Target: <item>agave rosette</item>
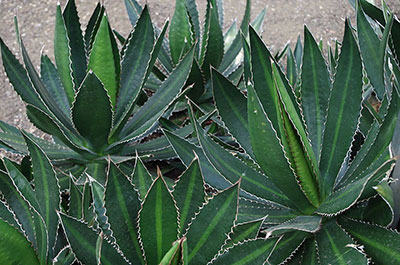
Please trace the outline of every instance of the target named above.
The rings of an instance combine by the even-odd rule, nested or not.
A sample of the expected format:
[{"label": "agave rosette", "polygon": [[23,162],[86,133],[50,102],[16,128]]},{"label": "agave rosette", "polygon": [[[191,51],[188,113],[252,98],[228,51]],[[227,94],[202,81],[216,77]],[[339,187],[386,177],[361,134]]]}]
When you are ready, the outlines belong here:
[{"label": "agave rosette", "polygon": [[[226,149],[201,127],[199,122],[195,122],[199,147],[168,131],[164,132],[184,164],[193,156],[185,150],[194,149],[198,155],[207,183],[220,190],[241,178],[241,186],[238,222],[243,222],[266,216],[261,234],[271,238],[282,236],[271,255],[263,260],[272,264],[287,262],[307,264],[338,264],[352,262],[365,265],[371,260],[378,264],[398,263],[400,234],[387,228],[393,223],[393,196],[390,186],[389,174],[395,163],[390,151],[390,145],[399,114],[398,82],[384,82],[383,89],[370,81],[374,71],[383,73],[383,81],[394,74],[387,66],[392,55],[387,48],[394,15],[388,15],[386,26],[382,31],[382,38],[378,37],[367,20],[362,8],[357,8],[357,43],[350,22],[346,21],[344,37],[336,61],[334,53],[329,54],[330,62],[326,62],[318,45],[306,27],[301,66],[296,66],[296,57],[289,52],[287,70],[285,74],[254,29],[249,27],[249,43],[244,41],[245,57],[247,97],[233,84],[216,70],[211,71],[215,103],[219,114],[226,127],[241,148],[242,152]],[[256,259],[264,253],[244,242],[225,255],[236,257],[238,251],[242,253],[241,259]],[[371,49],[375,47],[366,45],[369,40],[376,40],[379,50],[375,62],[369,62]],[[379,112],[372,107],[367,99],[376,94],[380,102]],[[297,78],[286,78],[293,70],[297,74]],[[394,71],[398,71],[398,64],[392,64]],[[365,69],[369,80],[362,75]]]}]

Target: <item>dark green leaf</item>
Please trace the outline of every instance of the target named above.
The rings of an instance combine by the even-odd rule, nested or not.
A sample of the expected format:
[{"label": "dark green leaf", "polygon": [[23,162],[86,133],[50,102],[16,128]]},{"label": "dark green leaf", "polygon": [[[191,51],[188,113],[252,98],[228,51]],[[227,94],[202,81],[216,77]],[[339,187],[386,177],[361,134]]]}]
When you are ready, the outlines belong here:
[{"label": "dark green leaf", "polygon": [[261,219],[244,223],[234,226],[231,233],[228,234],[229,238],[226,242],[222,248],[227,249],[237,244],[246,240],[252,240],[257,238],[265,218],[261,218]]},{"label": "dark green leaf", "polygon": [[139,156],[137,157],[132,177],[132,182],[135,186],[139,193],[141,201],[142,200],[144,200],[145,196],[147,193],[153,181],[151,174],[148,172],[142,161]]}]

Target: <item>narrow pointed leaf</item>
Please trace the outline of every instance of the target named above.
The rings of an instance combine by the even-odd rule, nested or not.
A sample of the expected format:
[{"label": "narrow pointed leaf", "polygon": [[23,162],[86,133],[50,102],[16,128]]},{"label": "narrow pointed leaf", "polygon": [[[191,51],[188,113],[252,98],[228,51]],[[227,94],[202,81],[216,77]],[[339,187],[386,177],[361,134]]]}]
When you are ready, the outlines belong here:
[{"label": "narrow pointed leaf", "polygon": [[124,128],[121,133],[124,136],[121,142],[126,141],[141,135],[151,128],[178,95],[186,81],[187,77],[188,77],[192,62],[194,53],[194,49],[193,47],[186,56],[182,60],[170,75],[163,83],[159,89],[140,109],[133,117]]},{"label": "narrow pointed leaf", "polygon": [[192,37],[191,27],[186,6],[186,0],[176,0],[175,5],[174,14],[171,23],[169,34],[169,39],[171,55],[174,64],[178,63],[182,55],[186,54],[189,49],[192,45],[193,42]]},{"label": "narrow pointed leaf", "polygon": [[26,103],[31,104],[39,108],[44,111],[47,111],[46,107],[33,87],[25,69],[19,62],[5,44],[0,37],[0,45],[2,58],[2,62],[6,73],[14,89],[18,94]]},{"label": "narrow pointed leaf", "polygon": [[140,17],[133,33],[129,36],[127,46],[122,60],[121,71],[121,86],[119,90],[117,108],[116,106],[114,127],[117,128],[122,125],[129,117],[133,109],[136,100],[140,92],[145,80],[145,72],[153,65],[149,64],[154,43],[154,32],[147,6],[145,8]]},{"label": "narrow pointed leaf", "polygon": [[55,28],[54,35],[54,55],[58,72],[59,72],[61,81],[63,85],[66,94],[70,103],[73,103],[75,91],[74,88],[72,70],[71,53],[70,42],[65,24],[64,18],[63,18],[60,5],[57,5],[56,18]]},{"label": "narrow pointed leaf", "polygon": [[226,126],[229,128],[229,131],[246,151],[250,155],[252,155],[252,151],[248,132],[247,109],[247,101],[243,94],[227,79],[221,74],[214,69],[212,72],[212,82],[214,99],[218,112]]},{"label": "narrow pointed leaf", "polygon": [[43,81],[43,83],[49,93],[66,117],[70,117],[70,105],[69,101],[62,84],[59,74],[57,70],[47,55],[43,54],[41,57],[41,78]]},{"label": "narrow pointed leaf", "polygon": [[316,238],[318,249],[318,254],[321,264],[343,265],[351,263],[360,264],[369,264],[367,257],[365,255],[355,248],[355,243],[345,231],[334,221],[331,221],[323,225],[323,229],[316,234]]},{"label": "narrow pointed leaf", "polygon": [[132,26],[135,26],[142,10],[142,8],[138,3],[136,0],[124,0],[128,15]]},{"label": "narrow pointed leaf", "polygon": [[111,163],[108,176],[105,195],[105,207],[107,211],[108,220],[111,226],[111,229],[118,245],[122,251],[130,261],[145,264],[141,247],[138,238],[138,228],[137,223],[138,213],[141,207],[139,197],[133,186],[127,178],[113,163]]},{"label": "narrow pointed leaf", "polygon": [[[39,261],[30,243],[18,230],[1,219],[0,220],[0,238],[1,236],[0,245],[0,264],[25,264],[40,265]],[[23,255],[20,254],[23,253]]]},{"label": "narrow pointed leaf", "polygon": [[395,264],[400,262],[400,235],[398,232],[380,227],[345,218],[341,218],[339,223],[357,242],[361,243],[364,247],[365,252],[372,258],[372,261],[378,264]]},{"label": "narrow pointed leaf", "polygon": [[132,182],[135,186],[139,193],[141,201],[142,199],[143,201],[153,181],[152,177],[144,165],[139,156],[136,161],[136,162],[132,177]]},{"label": "narrow pointed leaf", "polygon": [[41,202],[39,212],[43,218],[48,235],[48,247],[52,249],[55,245],[59,220],[56,212],[60,207],[60,191],[57,177],[49,159],[36,143],[26,135],[23,135],[27,144],[32,163],[32,167],[34,179],[35,191],[36,197],[39,202]]},{"label": "narrow pointed leaf", "polygon": [[294,252],[298,250],[298,249],[305,240],[307,235],[307,233],[302,231],[296,231],[298,232],[285,233],[278,242],[275,247],[274,250],[268,259],[269,263],[272,264],[281,264],[291,256]]},{"label": "narrow pointed leaf", "polygon": [[0,202],[0,219],[8,223],[9,225],[14,226],[17,230],[21,232],[21,230],[20,226],[17,222],[15,216],[15,215],[6,203],[7,202],[1,201]]},{"label": "narrow pointed leaf", "polygon": [[177,182],[173,192],[173,195],[180,213],[180,234],[184,234],[188,227],[188,225],[205,201],[206,195],[204,187],[204,182],[199,163],[198,159],[195,159],[189,166],[186,170],[180,177],[178,182]]},{"label": "narrow pointed leaf", "polygon": [[307,125],[307,129],[315,155],[319,160],[322,146],[324,126],[327,113],[329,96],[331,88],[330,79],[326,63],[314,38],[306,26],[304,29],[304,52],[301,73],[301,99],[305,121]]},{"label": "narrow pointed leaf", "polygon": [[303,264],[318,265],[320,264],[319,259],[316,241],[314,237],[307,239],[306,242],[304,244],[304,250],[301,263]]},{"label": "narrow pointed leaf", "polygon": [[349,22],[347,22],[340,57],[330,100],[329,101],[329,108],[324,137],[320,165],[322,178],[321,183],[323,196],[327,196],[331,190],[352,142],[358,123],[359,118],[361,114],[362,88],[362,65],[360,56],[357,45],[352,34]]},{"label": "narrow pointed leaf", "polygon": [[[97,264],[96,242],[101,235],[97,235],[95,231],[90,228],[88,228],[86,224],[81,222],[66,215],[60,214],[60,218],[69,243],[74,253],[79,261],[85,264]],[[101,264],[105,264],[109,265],[114,264],[128,264],[114,246],[107,242],[104,238],[102,241],[100,257],[101,259]]]},{"label": "narrow pointed leaf", "polygon": [[390,21],[386,24],[382,39],[380,40],[369,23],[361,6],[362,5],[358,5],[357,14],[357,30],[360,48],[363,60],[368,77],[376,92],[379,99],[383,99],[383,96],[386,90],[385,85],[384,69],[386,49],[389,37],[390,32],[393,22],[393,16],[391,16]]},{"label": "narrow pointed leaf", "polygon": [[117,80],[118,69],[116,68],[116,64],[119,63],[119,58],[115,58],[113,43],[115,39],[110,29],[107,16],[103,15],[100,25],[95,37],[89,59],[88,69],[93,71],[102,83],[103,83],[109,97],[114,110],[116,104],[117,96],[118,92],[119,80]]},{"label": "narrow pointed leaf", "polygon": [[68,36],[69,41],[70,51],[71,66],[73,78],[75,88],[78,88],[83,80],[86,74],[87,66],[83,35],[82,36],[81,24],[80,24],[76,5],[74,0],[69,0],[63,12],[63,16]]},{"label": "narrow pointed leaf", "polygon": [[76,185],[73,181],[74,180],[70,180],[70,188],[69,190],[70,194],[69,209],[68,213],[70,216],[75,218],[79,220],[83,218],[83,214],[82,203],[83,195]]},{"label": "narrow pointed leaf", "polygon": [[217,259],[211,263],[213,264],[223,264],[240,265],[263,264],[267,260],[274,248],[279,239],[280,238],[272,238],[270,239],[261,239],[251,240],[235,246],[216,258]]},{"label": "narrow pointed leaf", "polygon": [[300,216],[288,221],[276,226],[274,226],[263,231],[265,232],[272,235],[280,234],[292,231],[302,231],[310,233],[314,233],[318,231],[320,229],[322,221],[322,217],[316,216]]},{"label": "narrow pointed leaf", "polygon": [[[278,186],[289,199],[300,209],[305,212],[312,210],[312,207],[305,196],[300,189],[293,172],[289,166],[280,142],[274,129],[271,122],[266,115],[258,97],[254,89],[248,89],[248,115],[250,138],[255,156],[258,163],[274,184]],[[268,158],[264,155],[268,152]]]},{"label": "narrow pointed leaf", "polygon": [[188,262],[191,262],[195,264],[205,264],[211,260],[217,253],[226,239],[227,235],[236,219],[238,203],[239,181],[237,184],[218,194],[207,203],[200,211],[189,227],[189,230],[187,234],[188,242]]},{"label": "narrow pointed leaf", "polygon": [[110,132],[112,121],[112,112],[110,99],[105,88],[101,82],[93,72],[89,72],[82,84],[78,92],[72,108],[72,117],[76,128],[81,135],[88,140],[93,148],[97,151],[101,151],[104,146],[107,145],[107,140]]},{"label": "narrow pointed leaf", "polygon": [[139,215],[139,219],[140,235],[147,262],[149,264],[158,264],[170,248],[173,242],[177,240],[178,226],[178,215],[174,200],[165,183],[161,176],[155,180],[146,196]]},{"label": "narrow pointed leaf", "polygon": [[100,24],[102,18],[104,14],[105,10],[104,6],[99,2],[98,3],[90,18],[86,28],[84,37],[85,47],[87,57],[89,57],[93,42]]},{"label": "narrow pointed leaf", "polygon": [[[110,226],[110,224],[108,220],[108,216],[106,214],[107,210],[105,207],[105,187],[103,186],[98,182],[94,180],[89,178],[90,180],[91,192],[92,190],[93,207],[96,219],[96,222],[101,230],[102,234],[110,238],[112,236],[112,232]],[[114,243],[114,239],[112,238],[109,240],[113,243]]]}]

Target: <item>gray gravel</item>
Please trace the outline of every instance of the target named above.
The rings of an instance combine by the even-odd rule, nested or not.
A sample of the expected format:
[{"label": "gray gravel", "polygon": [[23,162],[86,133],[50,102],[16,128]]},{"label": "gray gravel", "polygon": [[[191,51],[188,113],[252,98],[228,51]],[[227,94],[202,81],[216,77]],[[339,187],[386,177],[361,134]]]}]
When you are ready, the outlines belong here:
[{"label": "gray gravel", "polygon": [[[306,24],[317,39],[322,38],[325,42],[330,43],[335,39],[341,39],[344,27],[344,17],[354,18],[354,11],[346,0],[333,1],[329,0],[253,0],[252,13],[253,17],[265,7],[267,7],[267,13],[263,35],[265,42],[275,51],[283,47],[287,41],[290,41],[293,47],[298,35],[302,33],[304,24]],[[20,30],[28,51],[34,64],[38,66],[41,49],[53,59],[53,30],[57,0],[0,0],[0,35],[13,52],[19,56],[13,23],[13,15],[17,15],[19,19]],[[24,113],[24,105],[7,81],[2,64],[0,70],[0,120],[2,120],[30,131],[35,131],[27,119]],[[104,0],[113,27],[126,36],[131,28],[125,8],[123,0]],[[152,18],[160,27],[167,18],[172,18],[175,1],[171,0],[148,0]],[[224,0],[226,28],[236,19],[241,20],[245,7],[245,0]],[[97,2],[92,0],[76,0],[82,25],[86,25],[87,21]],[[388,4],[396,14],[400,11],[400,2],[396,0],[389,0]],[[206,0],[198,1],[200,10],[204,10]],[[64,6],[66,1],[62,0],[60,5]]]}]

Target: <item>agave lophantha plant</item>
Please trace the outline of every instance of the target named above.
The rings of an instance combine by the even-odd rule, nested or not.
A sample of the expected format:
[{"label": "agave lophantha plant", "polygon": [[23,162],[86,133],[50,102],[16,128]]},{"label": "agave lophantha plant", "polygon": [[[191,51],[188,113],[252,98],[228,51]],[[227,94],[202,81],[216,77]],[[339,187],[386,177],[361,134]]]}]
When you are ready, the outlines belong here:
[{"label": "agave lophantha plant", "polygon": [[103,197],[93,196],[94,204],[101,205],[102,211],[96,217],[102,225],[95,230],[84,221],[60,212],[60,217],[70,246],[77,259],[85,264],[140,264],[230,264],[233,258],[237,260],[241,258],[242,253],[229,253],[233,246],[245,241],[249,242],[253,245],[263,249],[263,254],[266,258],[282,237],[267,239],[255,239],[264,219],[235,226],[237,216],[238,204],[238,196],[240,181],[225,190],[210,196],[206,194],[204,182],[199,163],[196,157],[186,170],[178,179],[170,190],[160,172],[147,190],[132,183],[135,178],[149,181],[150,177],[144,167],[139,175],[134,175],[132,179],[124,175],[115,164],[110,164],[107,181],[104,187],[105,192]]},{"label": "agave lophantha plant", "polygon": [[[218,189],[223,189],[241,178],[241,186],[238,221],[243,222],[259,217],[266,216],[261,232],[271,238],[284,235],[266,259],[261,248],[254,248],[249,242],[233,247],[232,253],[241,252],[246,258],[259,263],[278,264],[286,262],[290,264],[367,264],[371,261],[377,264],[396,264],[400,262],[400,233],[387,228],[393,223],[393,197],[389,175],[396,158],[391,156],[390,144],[399,114],[398,66],[387,45],[394,18],[389,13],[380,38],[375,34],[360,5],[357,11],[357,43],[350,22],[346,20],[345,31],[337,61],[326,62],[318,45],[309,31],[305,27],[303,52],[298,81],[293,87],[254,29],[250,27],[247,59],[247,97],[233,84],[216,70],[211,71],[215,103],[219,114],[226,127],[238,143],[240,150],[215,140],[215,136],[208,133],[195,121],[199,147],[168,131],[164,132],[184,164],[188,164],[193,156],[187,149],[195,149],[208,184]],[[378,111],[368,106],[371,95],[380,100]],[[373,77],[384,83],[383,88],[372,82]],[[375,61],[371,62],[371,51],[376,53]],[[371,40],[378,46],[371,46]],[[364,69],[368,77],[363,76]]]},{"label": "agave lophantha plant", "polygon": [[[157,128],[159,119],[173,102],[184,92],[183,88],[187,82],[195,51],[194,47],[185,51],[168,75],[159,86],[156,92],[146,100],[146,94],[142,89],[152,70],[158,56],[168,24],[168,21],[161,32],[156,33],[151,20],[148,8],[144,7],[132,31],[123,46],[119,50],[104,7],[98,4],[88,24],[83,36],[74,0],[69,0],[63,12],[57,5],[54,41],[55,66],[46,54],[42,54],[40,76],[36,71],[28,55],[18,31],[18,26],[16,21],[16,30],[24,65],[23,67],[0,38],[0,43],[3,64],[7,75],[15,90],[27,105],[27,116],[36,127],[52,136],[54,141],[37,140],[51,160],[68,160],[91,168],[106,167],[106,163],[101,166],[98,162],[110,156],[115,162],[122,162],[133,157],[136,149],[128,144],[141,140]],[[0,142],[2,147],[15,152],[26,154],[27,150],[21,134],[16,128],[1,122]]]}]

